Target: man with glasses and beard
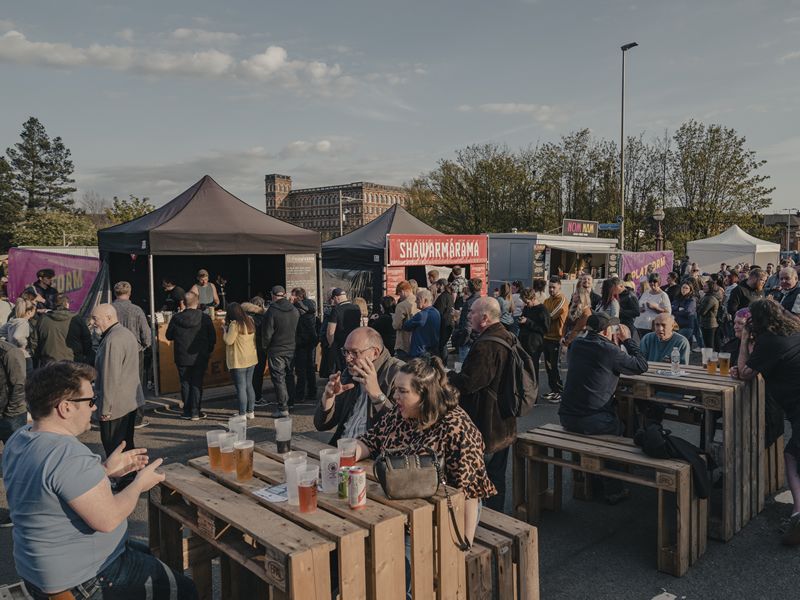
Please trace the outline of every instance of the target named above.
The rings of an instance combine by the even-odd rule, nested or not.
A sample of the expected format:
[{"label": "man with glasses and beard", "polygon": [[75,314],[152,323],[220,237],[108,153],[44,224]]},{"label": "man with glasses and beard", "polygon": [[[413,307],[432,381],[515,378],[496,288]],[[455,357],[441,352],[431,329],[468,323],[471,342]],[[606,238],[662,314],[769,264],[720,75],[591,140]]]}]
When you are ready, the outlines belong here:
[{"label": "man with glasses and beard", "polygon": [[392,357],[384,346],[382,338],[378,332],[370,327],[358,327],[346,339],[341,352],[347,368],[345,372],[337,372],[330,376],[314,415],[314,425],[319,432],[337,428],[329,443],[335,447],[341,437],[358,437],[373,425],[381,413],[392,405],[389,395],[395,376],[404,362],[398,358]]}]

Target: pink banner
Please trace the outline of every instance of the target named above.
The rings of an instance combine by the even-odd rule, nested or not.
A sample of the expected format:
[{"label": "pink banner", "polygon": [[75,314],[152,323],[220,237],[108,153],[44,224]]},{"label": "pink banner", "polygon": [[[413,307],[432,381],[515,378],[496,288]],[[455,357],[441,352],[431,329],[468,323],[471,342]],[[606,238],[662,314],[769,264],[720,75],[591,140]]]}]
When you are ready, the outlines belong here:
[{"label": "pink banner", "polygon": [[662,285],[666,282],[668,273],[672,270],[673,264],[673,251],[653,251],[655,252],[623,253],[621,275],[631,273],[634,282],[638,282],[641,277],[646,274],[648,265],[653,265],[655,269],[661,276]]},{"label": "pink banner", "polygon": [[9,252],[9,275],[8,288],[9,298],[15,299],[28,287],[37,281],[37,273],[40,269],[49,268],[55,272],[53,286],[60,292],[64,293],[69,297],[71,310],[76,311],[82,304],[98,273],[100,266],[100,262],[98,258],[32,250],[21,248],[11,248]]}]

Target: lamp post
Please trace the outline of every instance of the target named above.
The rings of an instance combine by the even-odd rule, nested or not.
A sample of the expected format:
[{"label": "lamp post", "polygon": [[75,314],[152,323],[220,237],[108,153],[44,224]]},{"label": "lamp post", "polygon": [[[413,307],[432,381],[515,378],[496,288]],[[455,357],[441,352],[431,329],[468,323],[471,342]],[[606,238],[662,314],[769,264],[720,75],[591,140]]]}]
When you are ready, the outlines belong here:
[{"label": "lamp post", "polygon": [[791,218],[792,214],[797,212],[797,208],[782,209],[787,211],[787,249],[786,247],[787,252],[791,252]]},{"label": "lamp post", "polygon": [[346,199],[348,202],[353,201],[359,201],[363,200],[360,198],[345,196],[343,195],[340,189],[338,193],[339,207],[339,220],[340,238],[343,234],[344,224],[344,216],[343,203]]},{"label": "lamp post", "polygon": [[663,245],[664,239],[662,229],[662,222],[665,217],[665,213],[662,207],[658,206],[654,211],[652,218],[656,221],[657,225],[657,231],[655,240],[656,242],[656,251],[663,251]]},{"label": "lamp post", "polygon": [[624,242],[625,228],[624,220],[625,216],[625,184],[624,161],[624,148],[625,144],[624,129],[625,89],[625,55],[627,51],[639,45],[635,41],[621,46],[622,56],[621,100],[620,144],[620,200],[621,208],[620,217],[621,217],[619,230],[620,234],[620,242],[619,247],[621,251],[624,250],[625,240]]}]

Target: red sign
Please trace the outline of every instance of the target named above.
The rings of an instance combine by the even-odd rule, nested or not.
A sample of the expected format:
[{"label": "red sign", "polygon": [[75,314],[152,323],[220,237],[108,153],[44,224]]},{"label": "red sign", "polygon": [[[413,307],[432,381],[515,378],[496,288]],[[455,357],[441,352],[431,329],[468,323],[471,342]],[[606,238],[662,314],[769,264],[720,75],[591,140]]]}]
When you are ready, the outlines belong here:
[{"label": "red sign", "polygon": [[488,244],[486,235],[414,235],[388,234],[389,252],[389,265],[396,266],[427,265],[445,265],[486,263],[488,259]]},{"label": "red sign", "polygon": [[386,287],[385,294],[395,296],[396,294],[396,288],[399,283],[405,279],[405,269],[402,267],[386,267]]}]

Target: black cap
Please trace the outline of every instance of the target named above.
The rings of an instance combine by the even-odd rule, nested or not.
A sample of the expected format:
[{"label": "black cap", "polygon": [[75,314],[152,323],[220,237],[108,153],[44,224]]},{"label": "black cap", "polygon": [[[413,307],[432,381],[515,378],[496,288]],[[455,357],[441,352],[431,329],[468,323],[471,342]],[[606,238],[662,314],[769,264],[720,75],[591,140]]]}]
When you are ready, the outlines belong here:
[{"label": "black cap", "polygon": [[601,332],[610,326],[621,324],[619,318],[610,316],[608,313],[602,311],[598,311],[592,313],[588,318],[587,323],[587,327],[594,332]]},{"label": "black cap", "polygon": [[55,277],[55,274],[54,270],[49,268],[44,268],[46,269],[42,269],[37,272],[37,278],[47,277],[51,278]]},{"label": "black cap", "polygon": [[286,292],[285,288],[284,287],[279,285],[276,285],[271,288],[271,294],[277,296],[284,296]]},{"label": "black cap", "polygon": [[334,288],[331,293],[331,297],[336,297],[346,295],[346,292],[341,288]]}]

